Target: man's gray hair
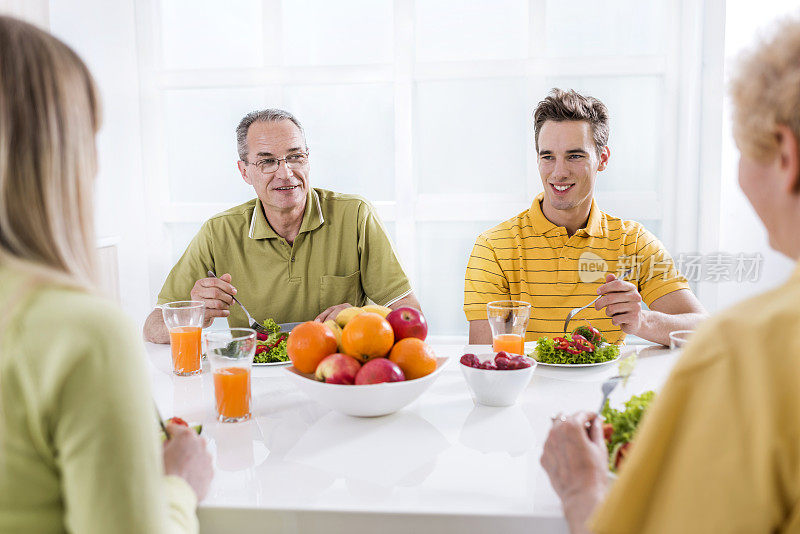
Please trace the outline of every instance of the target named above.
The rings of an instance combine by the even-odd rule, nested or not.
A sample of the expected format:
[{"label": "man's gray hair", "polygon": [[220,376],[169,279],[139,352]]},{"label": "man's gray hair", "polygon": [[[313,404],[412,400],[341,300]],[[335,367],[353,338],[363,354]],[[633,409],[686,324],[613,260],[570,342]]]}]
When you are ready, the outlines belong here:
[{"label": "man's gray hair", "polygon": [[279,122],[285,120],[289,120],[297,126],[305,141],[305,135],[304,130],[298,119],[294,115],[287,111],[273,108],[274,109],[268,109],[250,112],[241,120],[236,129],[237,151],[241,161],[247,161],[248,152],[247,139],[247,135],[250,125],[256,122]]}]

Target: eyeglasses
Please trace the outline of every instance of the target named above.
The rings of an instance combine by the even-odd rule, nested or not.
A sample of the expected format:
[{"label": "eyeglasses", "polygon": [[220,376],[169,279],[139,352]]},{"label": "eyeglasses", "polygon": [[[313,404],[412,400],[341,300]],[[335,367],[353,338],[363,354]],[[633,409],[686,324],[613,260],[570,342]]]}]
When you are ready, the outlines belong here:
[{"label": "eyeglasses", "polygon": [[305,166],[308,162],[308,152],[299,152],[297,153],[290,154],[283,158],[265,158],[252,163],[248,162],[243,162],[247,165],[253,165],[263,174],[270,174],[276,172],[279,168],[281,161],[284,161],[287,167],[292,169]]}]

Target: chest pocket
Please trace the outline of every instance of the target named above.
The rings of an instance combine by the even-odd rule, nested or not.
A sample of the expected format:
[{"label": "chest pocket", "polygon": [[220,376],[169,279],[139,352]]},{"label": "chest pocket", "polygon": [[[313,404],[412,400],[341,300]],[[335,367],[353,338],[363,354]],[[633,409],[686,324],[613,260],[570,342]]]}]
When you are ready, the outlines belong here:
[{"label": "chest pocket", "polygon": [[364,304],[366,300],[361,286],[360,271],[356,271],[348,276],[339,276],[325,275],[321,277],[319,306],[320,312],[332,306],[344,303],[348,303],[354,306],[360,306]]}]

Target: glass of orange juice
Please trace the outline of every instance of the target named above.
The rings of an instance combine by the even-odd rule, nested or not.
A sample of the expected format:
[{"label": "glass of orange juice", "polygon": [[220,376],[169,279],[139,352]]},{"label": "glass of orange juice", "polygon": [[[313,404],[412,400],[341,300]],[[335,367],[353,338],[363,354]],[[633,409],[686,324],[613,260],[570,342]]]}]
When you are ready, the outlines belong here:
[{"label": "glass of orange juice", "polygon": [[180,376],[189,376],[199,374],[201,370],[201,332],[204,319],[204,303],[200,301],[178,301],[164,304],[161,307],[165,323],[169,331],[173,365],[173,372]]},{"label": "glass of orange juice", "polygon": [[221,422],[236,422],[248,420],[251,416],[251,372],[256,344],[256,331],[248,328],[230,328],[226,329],[205,331],[202,336],[203,350],[210,362],[213,375],[217,418]]},{"label": "glass of orange juice", "polygon": [[493,337],[493,351],[498,352],[502,351],[515,354],[524,354],[524,340],[531,309],[531,305],[525,301],[494,301],[487,304],[487,314]]}]

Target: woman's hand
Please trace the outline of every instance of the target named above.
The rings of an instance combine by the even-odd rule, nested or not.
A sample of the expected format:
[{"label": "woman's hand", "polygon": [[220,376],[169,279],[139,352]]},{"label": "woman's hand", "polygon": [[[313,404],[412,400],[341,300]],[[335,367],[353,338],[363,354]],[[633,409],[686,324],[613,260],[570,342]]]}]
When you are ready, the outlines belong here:
[{"label": "woman's hand", "polygon": [[581,412],[567,417],[560,415],[553,419],[553,425],[546,441],[540,461],[563,505],[566,518],[573,533],[586,531],[585,523],[596,506],[603,499],[607,486],[608,456],[599,415],[592,413]]},{"label": "woman's hand", "polygon": [[167,475],[175,475],[184,479],[192,488],[196,494],[198,502],[202,501],[208,491],[213,475],[212,457],[207,449],[205,439],[195,433],[194,429],[180,425],[172,424],[166,424],[170,438],[164,442],[163,451],[164,470]]}]

